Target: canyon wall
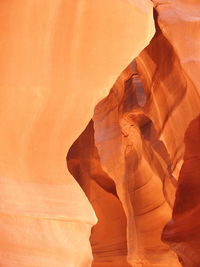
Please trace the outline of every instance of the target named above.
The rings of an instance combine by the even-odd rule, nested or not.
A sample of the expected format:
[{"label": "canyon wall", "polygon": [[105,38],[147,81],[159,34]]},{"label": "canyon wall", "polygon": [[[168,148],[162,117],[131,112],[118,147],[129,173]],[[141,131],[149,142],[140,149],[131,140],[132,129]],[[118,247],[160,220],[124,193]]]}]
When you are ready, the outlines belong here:
[{"label": "canyon wall", "polygon": [[161,267],[177,266],[196,267],[200,266],[199,195],[199,148],[200,122],[199,71],[200,44],[199,23],[200,5],[198,0],[108,0],[42,0],[2,0],[0,4],[0,69],[1,73],[0,92],[0,112],[1,120],[0,143],[0,183],[1,187],[0,202],[0,266],[5,267],[90,267],[128,267],[132,266]]},{"label": "canyon wall", "polygon": [[[92,207],[81,188],[69,172],[66,165],[66,155],[70,147],[86,126],[92,116],[95,105],[107,94],[120,73],[139,53],[149,42],[154,33],[154,23],[152,14],[153,6],[152,1],[147,1],[99,0],[82,0],[78,1],[68,0],[2,0],[0,4],[0,70],[1,74],[0,89],[0,114],[1,120],[0,143],[0,183],[1,187],[0,216],[0,266],[5,267],[13,267],[90,266],[93,257],[89,240],[92,225],[97,222],[97,218]],[[117,204],[123,213],[122,208]]]},{"label": "canyon wall", "polygon": [[200,265],[199,252],[198,208],[199,210],[198,165],[199,109],[200,105],[199,92],[199,34],[198,27],[199,23],[198,14],[199,6],[197,2],[175,1],[154,1],[154,16],[156,32],[150,43],[121,74],[112,88],[108,96],[98,103],[95,108],[93,117],[86,129],[73,145],[68,153],[68,163],[69,169],[81,186],[92,204],[98,219],[98,224],[92,228],[91,243],[94,257],[93,266],[177,266],[196,267]]}]

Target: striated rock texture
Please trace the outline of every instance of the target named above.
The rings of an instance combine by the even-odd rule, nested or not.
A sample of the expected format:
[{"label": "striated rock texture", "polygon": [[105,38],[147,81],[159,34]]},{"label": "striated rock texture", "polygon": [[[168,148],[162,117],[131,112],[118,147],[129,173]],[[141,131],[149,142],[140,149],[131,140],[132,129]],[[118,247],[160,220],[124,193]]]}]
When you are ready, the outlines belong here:
[{"label": "striated rock texture", "polygon": [[187,87],[190,92],[194,91],[198,91],[198,96],[192,98],[191,95],[190,105],[184,113],[181,121],[188,120],[187,128],[183,130],[185,149],[183,160],[183,164],[179,177],[176,196],[176,200],[174,206],[172,219],[165,228],[163,234],[163,240],[169,244],[179,257],[180,261],[184,267],[196,267],[200,266],[200,252],[199,209],[199,202],[200,198],[199,191],[199,138],[200,134],[199,121],[199,110],[197,110],[196,116],[193,115],[191,120],[191,110],[194,110],[194,102],[199,98],[200,78],[199,80],[200,66],[200,36],[199,32],[200,18],[200,5],[199,1],[183,1],[177,1],[176,5],[172,0],[162,6],[162,2],[157,1],[157,9],[159,14],[158,21],[162,28],[166,38],[170,39],[179,58],[182,69],[187,81],[188,86]]},{"label": "striated rock texture", "polygon": [[[199,113],[200,107],[198,70],[199,66],[199,31],[198,2],[180,1],[154,1],[155,7],[154,17],[156,26],[156,33],[151,42],[122,73],[112,88],[108,96],[98,103],[95,109],[93,118],[85,130],[72,146],[68,154],[67,160],[69,169],[84,190],[93,207],[98,218],[98,223],[92,228],[91,243],[94,257],[93,266],[177,266],[196,267],[200,266],[199,249],[200,242],[198,217],[199,201],[198,166],[199,133]],[[191,43],[195,44],[191,50]]]},{"label": "striated rock texture", "polygon": [[199,209],[200,188],[199,181],[200,146],[199,142],[200,130],[200,115],[189,124],[189,125],[186,131],[185,136],[185,147],[184,162],[180,174],[176,196],[176,200],[174,205],[173,214],[172,220],[168,223],[164,230],[163,236],[163,240],[171,245],[172,249],[176,252],[183,266],[194,267],[199,266],[200,260],[200,241],[199,220],[200,216]]},{"label": "striated rock texture", "polygon": [[[185,97],[189,102],[188,106],[184,110],[180,121],[177,126],[179,131],[181,130],[184,135],[184,140],[185,150],[183,158],[183,162],[177,186],[176,198],[174,206],[172,219],[165,228],[163,234],[163,241],[167,242],[177,254],[181,262],[184,267],[196,267],[200,266],[200,241],[199,220],[199,202],[200,198],[199,191],[199,138],[200,134],[199,121],[199,110],[196,106],[199,100],[199,95],[200,81],[199,77],[200,69],[200,34],[199,30],[200,22],[200,1],[194,1],[183,0],[181,1],[154,1],[159,15],[158,22],[165,36],[171,43],[178,58],[187,83],[187,92]],[[182,124],[187,123],[184,128],[180,129]],[[180,139],[183,143],[183,138]]]},{"label": "striated rock texture", "polygon": [[200,267],[199,192],[199,143],[200,127],[199,66],[200,44],[199,23],[200,5],[198,0],[153,0],[77,0],[1,0],[0,5],[0,63],[1,79],[0,86],[1,120],[0,143],[0,183],[1,187],[0,202],[0,266],[5,267],[110,267],[129,267],[133,266],[160,267],[178,266],[191,267]]}]

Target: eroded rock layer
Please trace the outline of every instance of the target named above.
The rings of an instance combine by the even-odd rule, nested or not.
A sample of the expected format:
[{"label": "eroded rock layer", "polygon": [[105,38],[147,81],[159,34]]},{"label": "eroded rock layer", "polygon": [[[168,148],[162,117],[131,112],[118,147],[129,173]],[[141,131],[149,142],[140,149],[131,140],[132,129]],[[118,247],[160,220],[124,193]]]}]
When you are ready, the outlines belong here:
[{"label": "eroded rock layer", "polygon": [[[190,48],[187,38],[192,38],[192,32],[197,31],[198,19],[195,12],[194,5],[198,6],[196,2],[192,4],[177,0],[177,6],[174,1],[155,1],[155,15],[156,33],[151,42],[122,73],[112,88],[108,96],[97,104],[92,121],[70,149],[68,156],[68,164],[71,172],[86,193],[98,217],[98,224],[92,228],[91,243],[94,257],[93,266],[177,266],[196,267],[200,265],[199,252],[199,222],[193,218],[198,218],[199,200],[198,167],[198,154],[199,120],[200,101],[198,88],[199,78],[195,73],[199,67],[198,62],[198,46],[194,40],[194,54]],[[189,33],[187,37],[183,34],[183,25],[187,26]]]},{"label": "eroded rock layer", "polygon": [[[188,106],[183,109],[181,118],[177,124],[179,132],[180,126],[186,123],[182,131],[184,135],[184,143],[182,138],[181,140],[185,146],[185,150],[183,158],[183,164],[178,181],[177,188],[176,198],[174,206],[172,219],[165,228],[163,234],[163,240],[168,243],[177,254],[183,266],[188,267],[198,267],[200,264],[200,259],[199,242],[200,238],[199,223],[199,166],[199,138],[200,134],[199,129],[199,110],[195,107],[199,100],[199,95],[200,81],[199,77],[200,69],[200,36],[199,32],[200,20],[200,5],[199,1],[193,0],[194,1],[182,0],[180,1],[168,1],[164,4],[163,1],[155,1],[158,14],[158,22],[166,38],[170,41],[179,60],[182,70],[187,82],[187,93],[185,97],[188,101]],[[195,90],[198,94],[194,94]]]},{"label": "eroded rock layer", "polygon": [[[8,0],[0,2],[0,122],[0,230],[0,266],[5,267],[80,267],[90,266],[93,258],[89,239],[92,226],[97,222],[97,218],[86,196],[81,188],[69,172],[66,166],[66,155],[72,144],[84,129],[92,116],[95,105],[106,95],[121,72],[131,61],[149,42],[154,33],[154,23],[152,14],[153,6],[152,1],[120,0]],[[126,219],[120,203],[114,195],[111,200],[124,219],[120,222],[124,226]],[[98,183],[94,183],[93,187],[98,196],[104,194]],[[126,249],[126,242],[124,241],[120,255],[124,256]],[[114,226],[112,236],[117,236],[118,226]],[[100,213],[102,213],[104,203],[97,204]],[[121,226],[121,235],[125,236],[125,227]],[[106,183],[108,178],[105,174],[100,172]],[[105,244],[96,244],[96,247],[103,246]],[[111,180],[109,188],[114,186]],[[98,198],[94,193],[93,199]],[[108,200],[111,195],[107,194]],[[108,223],[106,218],[104,224]]]},{"label": "eroded rock layer", "polygon": [[199,205],[200,197],[200,185],[199,178],[200,172],[199,168],[200,160],[200,146],[199,142],[200,132],[200,115],[189,124],[189,125],[186,131],[185,136],[185,147],[184,162],[181,170],[177,188],[176,199],[174,206],[172,219],[166,226],[163,233],[163,240],[171,245],[172,249],[177,253],[183,266],[188,267],[195,267],[199,266],[200,260],[200,209]]},{"label": "eroded rock layer", "polygon": [[[192,267],[200,267],[199,192],[199,170],[200,100],[199,96],[200,46],[199,23],[200,5],[198,0],[81,0],[77,1],[69,0],[1,0],[0,5],[0,105],[1,128],[0,135],[0,267],[90,267],[128,267],[132,266],[161,267],[177,266]],[[67,153],[67,168],[65,161]]]}]

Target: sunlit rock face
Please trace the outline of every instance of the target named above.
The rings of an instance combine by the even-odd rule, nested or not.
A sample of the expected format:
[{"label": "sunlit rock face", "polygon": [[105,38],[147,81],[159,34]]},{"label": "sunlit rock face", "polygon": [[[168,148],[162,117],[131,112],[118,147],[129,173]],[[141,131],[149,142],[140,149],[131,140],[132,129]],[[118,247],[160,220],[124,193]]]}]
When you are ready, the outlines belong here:
[{"label": "sunlit rock face", "polygon": [[[89,202],[86,195],[67,169],[66,162],[66,155],[74,142],[84,129],[92,118],[95,105],[107,94],[121,72],[148,44],[154,33],[153,6],[152,1],[120,0],[81,0],[77,1],[69,0],[2,0],[0,4],[0,112],[1,120],[0,143],[0,184],[1,188],[0,201],[0,266],[5,267],[64,267],[80,267],[90,266],[93,258],[89,240],[92,226],[98,221],[94,209],[100,218],[102,213],[105,220],[99,222],[98,231],[92,242],[95,257],[99,255],[99,247],[103,250],[104,245],[98,243],[98,239],[106,238],[103,234],[105,225],[110,223],[110,217],[114,221],[111,232],[114,242],[110,241],[111,246],[117,239],[120,243],[122,235],[124,240],[120,246],[119,257],[115,253],[112,258],[123,263],[127,251],[126,230],[126,217],[120,201],[116,199],[117,193],[110,197],[109,191],[113,192],[114,182],[111,177],[107,177],[99,161],[99,157],[96,148],[88,146],[88,152],[94,153],[94,161],[93,171],[102,177],[100,184],[93,183],[93,202]],[[104,201],[101,206],[92,203],[102,195],[113,206],[107,206],[107,215]],[[108,187],[107,196],[101,188],[102,183]],[[84,180],[89,167],[85,166],[85,173]],[[115,224],[117,217],[119,223]]]},{"label": "sunlit rock face", "polygon": [[129,267],[133,266],[158,267],[181,266],[188,267],[200,267],[199,192],[199,143],[200,129],[199,66],[200,44],[199,23],[200,5],[198,0],[171,0],[167,1],[133,0],[1,0],[0,5],[0,69],[1,73],[0,90],[0,112],[1,120],[0,143],[0,267]]},{"label": "sunlit rock face", "polygon": [[93,207],[98,218],[98,223],[93,228],[90,240],[94,257],[93,266],[175,266],[196,267],[200,266],[199,195],[199,184],[198,180],[199,170],[199,147],[200,125],[199,114],[200,106],[198,69],[199,71],[199,19],[198,14],[199,6],[198,1],[154,1],[155,7],[154,16],[156,28],[156,33],[150,43],[121,74],[113,86],[108,96],[98,103],[95,108],[93,117],[85,130],[70,149],[67,158],[69,170],[82,187]]},{"label": "sunlit rock face", "polygon": [[182,117],[178,123],[174,123],[174,130],[181,131],[184,136],[180,141],[184,144],[184,154],[181,156],[183,163],[178,180],[176,195],[172,218],[164,229],[162,238],[164,242],[168,243],[173,250],[177,253],[181,263],[184,267],[195,267],[200,266],[200,248],[199,213],[199,150],[199,138],[200,134],[199,121],[199,96],[200,80],[199,76],[200,70],[200,36],[199,32],[200,18],[200,2],[195,0],[191,1],[185,0],[180,1],[167,1],[167,4],[162,1],[154,1],[158,15],[158,22],[163,33],[168,40],[172,45],[180,63],[181,68],[187,84],[186,89],[185,101],[189,101],[187,106],[182,113]]}]

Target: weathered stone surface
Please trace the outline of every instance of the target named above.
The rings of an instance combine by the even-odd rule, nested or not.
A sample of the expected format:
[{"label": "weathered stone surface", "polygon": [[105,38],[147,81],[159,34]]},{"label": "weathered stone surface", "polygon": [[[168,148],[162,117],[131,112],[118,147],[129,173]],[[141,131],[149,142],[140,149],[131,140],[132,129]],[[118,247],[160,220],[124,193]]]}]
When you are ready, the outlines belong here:
[{"label": "weathered stone surface", "polygon": [[[161,267],[175,266],[196,267],[200,266],[199,195],[199,171],[200,99],[199,94],[200,48],[199,19],[200,5],[198,0],[108,0],[42,0],[7,0],[0,3],[0,69],[1,73],[0,92],[0,112],[1,120],[0,143],[0,184],[1,188],[0,201],[0,266],[5,267],[88,267],[128,267],[132,266]],[[156,32],[154,36],[154,21]]]},{"label": "weathered stone surface", "polygon": [[[131,61],[149,42],[154,32],[154,25],[152,13],[153,5],[150,1],[135,1],[113,0],[109,1],[101,0],[80,1],[64,0],[13,0],[0,2],[0,70],[1,74],[0,89],[0,112],[1,120],[0,143],[0,183],[1,187],[0,216],[1,225],[0,230],[1,239],[0,244],[0,262],[2,267],[59,266],[90,266],[92,257],[89,240],[91,226],[96,223],[96,216],[84,193],[67,170],[65,158],[70,147],[86,126],[92,116],[94,107],[107,93],[121,72]],[[116,206],[124,214],[118,200]],[[95,184],[97,193],[101,194],[101,190]]]},{"label": "weathered stone surface", "polygon": [[198,172],[199,166],[198,154],[199,146],[199,96],[200,81],[199,77],[200,69],[200,37],[199,30],[200,20],[199,16],[200,12],[200,5],[199,1],[191,1],[184,0],[180,1],[155,1],[158,14],[158,21],[163,33],[172,45],[180,63],[181,69],[187,83],[185,99],[189,104],[182,111],[182,117],[178,119],[178,123],[174,123],[174,131],[183,133],[185,137],[179,140],[184,144],[185,149],[184,156],[181,156],[183,163],[177,185],[176,199],[172,218],[165,228],[163,234],[163,240],[166,241],[177,254],[183,266],[188,267],[196,267],[200,265],[199,248],[200,233],[198,228],[199,212],[199,176]]},{"label": "weathered stone surface", "polygon": [[172,219],[166,226],[164,230],[163,236],[163,240],[171,245],[172,249],[177,253],[183,266],[188,267],[194,267],[199,266],[200,260],[200,237],[199,224],[200,215],[199,211],[200,189],[199,179],[200,147],[199,141],[200,131],[200,115],[189,124],[189,125],[186,131],[185,136],[185,147],[184,162],[181,170],[177,188],[176,199],[174,206]]},{"label": "weathered stone surface", "polygon": [[[68,158],[69,166],[71,163],[73,175],[82,186],[93,206],[99,220],[98,224],[94,227],[91,237],[91,242],[94,255],[93,266],[122,266],[126,266],[127,262],[132,266],[181,266],[179,265],[195,267],[200,263],[199,256],[199,243],[198,220],[193,219],[198,217],[199,190],[198,185],[198,160],[197,153],[199,132],[198,128],[199,118],[192,122],[199,114],[200,101],[198,87],[199,78],[195,73],[194,66],[198,67],[198,43],[194,42],[194,53],[190,48],[191,44],[186,38],[192,39],[195,26],[198,19],[194,15],[195,9],[183,2],[156,2],[155,4],[155,10],[156,33],[151,42],[125,71],[120,76],[107,97],[96,106],[93,118],[94,132],[91,123],[71,148]],[[112,229],[113,220],[112,207],[122,219],[113,221],[116,226]],[[124,213],[116,205],[120,199]],[[187,145],[190,145],[190,152],[192,159],[187,155]],[[113,235],[118,230],[121,242]],[[181,34],[186,27],[188,25],[188,35]],[[196,171],[191,170],[192,165],[196,166]],[[177,189],[175,205],[173,209],[176,190]],[[100,214],[98,206],[103,207]],[[97,193],[101,187],[101,196]],[[166,242],[171,246],[166,246],[162,241]],[[92,145],[85,140],[92,140]],[[110,200],[115,198],[115,204]],[[126,232],[121,228],[126,226]],[[95,202],[92,197],[95,193]],[[110,221],[105,223],[107,217]],[[171,220],[172,210],[174,215]],[[177,252],[177,257],[173,252]],[[78,168],[79,173],[75,172]]]}]

